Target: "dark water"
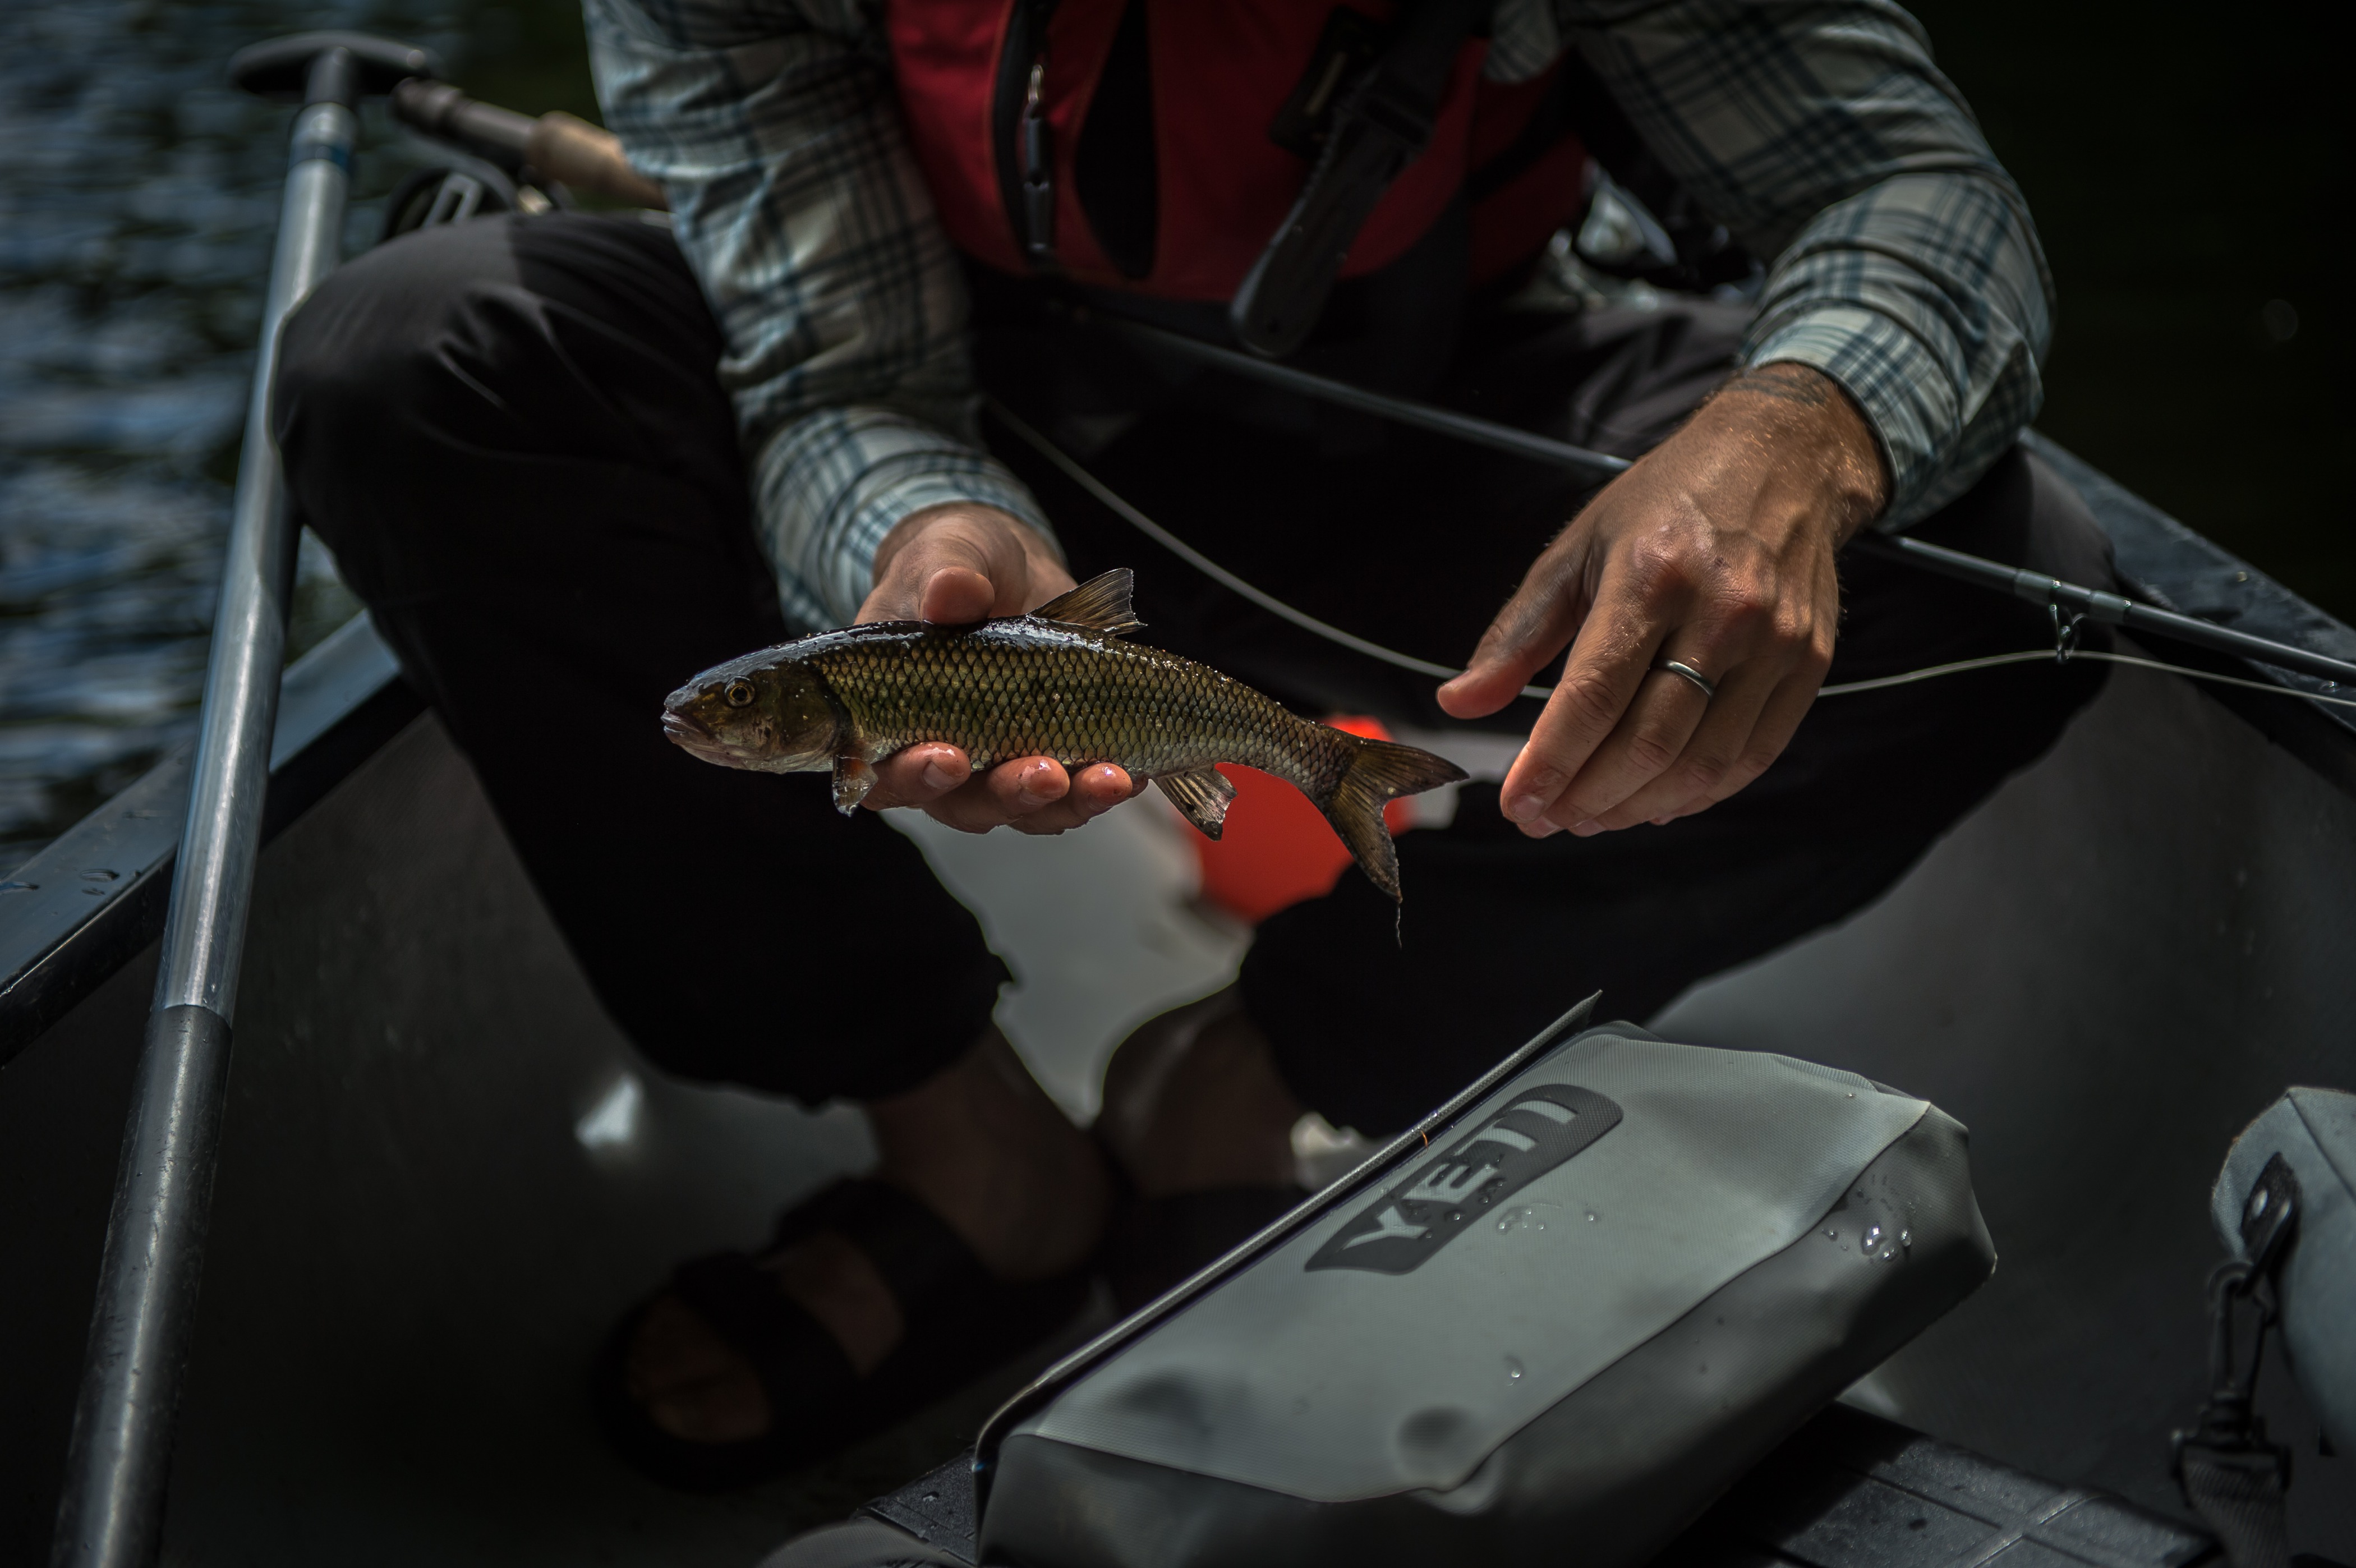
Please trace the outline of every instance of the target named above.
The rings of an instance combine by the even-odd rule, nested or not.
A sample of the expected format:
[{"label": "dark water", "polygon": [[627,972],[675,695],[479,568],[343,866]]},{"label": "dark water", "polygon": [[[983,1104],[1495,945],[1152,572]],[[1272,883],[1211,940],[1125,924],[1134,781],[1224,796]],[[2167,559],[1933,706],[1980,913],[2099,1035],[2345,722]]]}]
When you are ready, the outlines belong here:
[{"label": "dark water", "polygon": [[[16,0],[0,9],[0,869],[12,865],[145,768],[193,722],[280,175],[286,110],[241,98],[221,81],[221,62],[244,42],[307,27],[364,27],[441,48],[464,86],[498,102],[594,114],[576,11],[567,0],[492,6],[455,0],[334,5]],[[2338,455],[2348,425],[2348,311],[2331,276],[2350,195],[2346,95],[2336,91],[2319,9],[2260,5],[2198,16],[2121,5],[1929,0],[1918,9],[2037,209],[2065,299],[2043,426],[2134,487],[2346,618],[2356,614],[2356,548]],[[347,239],[356,248],[375,236],[383,196],[412,158],[371,109]],[[308,547],[298,604],[298,650],[351,609],[324,555]]]},{"label": "dark water", "polygon": [[[276,220],[288,109],[241,96],[225,84],[222,64],[242,44],[302,27],[367,27],[440,48],[484,92],[588,111],[577,14],[552,9],[556,39],[540,37],[549,19],[457,5],[153,4],[136,0],[14,0],[0,8],[0,871],[11,866],[137,774],[194,726],[260,306]],[[347,237],[348,252],[377,236],[383,196],[415,162],[377,107],[369,111]],[[305,541],[294,632],[298,653],[357,608],[316,542]]]}]

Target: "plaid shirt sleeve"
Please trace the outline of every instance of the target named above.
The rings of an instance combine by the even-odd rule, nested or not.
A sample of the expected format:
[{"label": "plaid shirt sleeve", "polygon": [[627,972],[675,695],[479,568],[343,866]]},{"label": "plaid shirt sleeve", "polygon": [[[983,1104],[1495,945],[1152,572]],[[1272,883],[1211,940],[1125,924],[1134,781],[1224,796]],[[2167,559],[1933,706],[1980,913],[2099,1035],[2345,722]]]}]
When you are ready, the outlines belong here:
[{"label": "plaid shirt sleeve", "polygon": [[877,545],[900,519],[936,503],[973,501],[1003,509],[1054,538],[1035,499],[980,446],[962,281],[904,137],[871,16],[859,0],[584,0],[599,102],[635,165],[665,188],[678,238],[722,327],[727,349],[719,372],[734,400],[755,496],[756,525],[789,619],[812,628],[850,622],[868,591]]},{"label": "plaid shirt sleeve", "polygon": [[1876,430],[1894,482],[1883,526],[1902,529],[1963,492],[2016,439],[2042,403],[2040,362],[2050,341],[2054,298],[2050,273],[2022,194],[1991,152],[1959,93],[1935,68],[1921,25],[1889,0],[1555,0],[1558,25],[1608,84],[1651,148],[1700,206],[1772,264],[1745,349],[1747,363],[1797,361],[1818,367],[1852,394]]}]

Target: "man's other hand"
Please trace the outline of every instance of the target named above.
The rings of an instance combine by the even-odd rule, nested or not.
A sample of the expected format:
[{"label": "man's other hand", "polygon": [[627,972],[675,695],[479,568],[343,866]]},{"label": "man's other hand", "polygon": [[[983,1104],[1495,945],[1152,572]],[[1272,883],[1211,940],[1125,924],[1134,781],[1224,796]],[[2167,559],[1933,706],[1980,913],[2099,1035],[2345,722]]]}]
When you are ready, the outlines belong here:
[{"label": "man's other hand", "polygon": [[[1836,552],[1886,505],[1888,481],[1877,444],[1862,414],[1837,383],[1808,366],[1781,362],[1737,375],[1677,433],[1605,488],[1540,556],[1483,639],[1468,671],[1440,689],[1442,708],[1464,719],[1499,711],[1568,645],[1570,651],[1553,694],[1501,789],[1503,810],[1532,837],[1567,829],[1582,835],[1697,813],[1740,790],[1780,756],[1809,708],[1831,660],[1838,612]],[[1675,660],[1715,682],[1715,697],[1660,664]]]},{"label": "man's other hand", "polygon": [[[1024,613],[1076,585],[1047,541],[1009,514],[983,506],[941,506],[913,513],[894,527],[877,550],[873,587],[860,609],[858,623],[917,619],[951,625]],[[977,778],[961,748],[926,742],[908,747],[877,763],[877,782],[863,802],[871,809],[913,806],[963,832],[984,832],[1003,824],[1029,833],[1054,834],[1073,828],[1134,795],[1140,788],[1121,768],[1095,764],[1074,776],[1052,757],[1010,759]]]}]

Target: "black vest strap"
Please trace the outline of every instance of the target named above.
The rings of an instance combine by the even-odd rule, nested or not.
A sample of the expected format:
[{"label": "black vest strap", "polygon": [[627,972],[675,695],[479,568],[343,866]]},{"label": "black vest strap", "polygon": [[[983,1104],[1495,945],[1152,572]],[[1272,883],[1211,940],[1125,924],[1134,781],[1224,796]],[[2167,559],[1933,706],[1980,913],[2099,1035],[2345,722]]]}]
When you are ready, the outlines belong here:
[{"label": "black vest strap", "polygon": [[1299,199],[1241,285],[1230,308],[1230,322],[1242,345],[1268,358],[1282,357],[1300,346],[1316,323],[1355,237],[1392,182],[1428,146],[1461,44],[1486,16],[1494,0],[1410,0],[1381,57],[1337,108],[1331,133]]}]

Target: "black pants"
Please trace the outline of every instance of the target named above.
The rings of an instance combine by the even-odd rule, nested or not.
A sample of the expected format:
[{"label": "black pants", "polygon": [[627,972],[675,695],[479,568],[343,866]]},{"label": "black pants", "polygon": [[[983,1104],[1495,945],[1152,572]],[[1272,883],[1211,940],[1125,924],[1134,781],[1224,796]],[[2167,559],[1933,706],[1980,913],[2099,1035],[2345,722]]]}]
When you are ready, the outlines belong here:
[{"label": "black pants", "polygon": [[[663,695],[701,667],[787,635],[753,538],[743,463],[716,375],[720,334],[668,234],[631,220],[564,216],[478,220],[397,240],[334,274],[287,327],[275,422],[294,498],[475,765],[537,885],[613,1015],[657,1066],[800,1097],[877,1097],[914,1087],[980,1031],[1005,971],[908,842],[869,816],[837,817],[821,781],[718,770],[679,757],[654,722]],[[1664,828],[1529,842],[1497,815],[1494,787],[1468,789],[1452,827],[1404,836],[1404,947],[1394,944],[1392,907],[1358,876],[1266,922],[1245,964],[1244,995],[1294,1090],[1334,1122],[1379,1133],[1421,1113],[1577,997],[1601,987],[1609,1014],[1643,1018],[1693,982],[1854,911],[1890,886],[1960,815],[2047,747],[2100,683],[2098,667],[2029,665],[1819,703],[1778,765],[1730,803]],[[1462,446],[1299,409],[1273,412],[1231,386],[1140,384],[1137,416],[1090,463],[1119,493],[1262,586],[1329,620],[1432,660],[1457,662],[1581,494],[1562,472]],[[1662,437],[1730,367],[1740,316],[1702,306],[1645,313],[1476,317],[1440,395],[1456,405],[1574,440],[1635,452]],[[1213,663],[1304,707],[1440,724],[1428,682],[1374,665],[1271,620],[1152,545],[999,431],[992,443],[1042,496],[1079,575],[1133,565],[1149,640]],[[2051,635],[2040,616],[2000,596],[1852,556],[1832,682],[2029,646]],[[2083,582],[2108,575],[2102,536],[2067,486],[2017,452],[1922,535]],[[1019,331],[983,333],[985,373],[1024,413],[1052,424],[1061,411],[1051,378],[987,370],[1054,359]],[[1533,703],[1493,722],[1526,726]]]}]

